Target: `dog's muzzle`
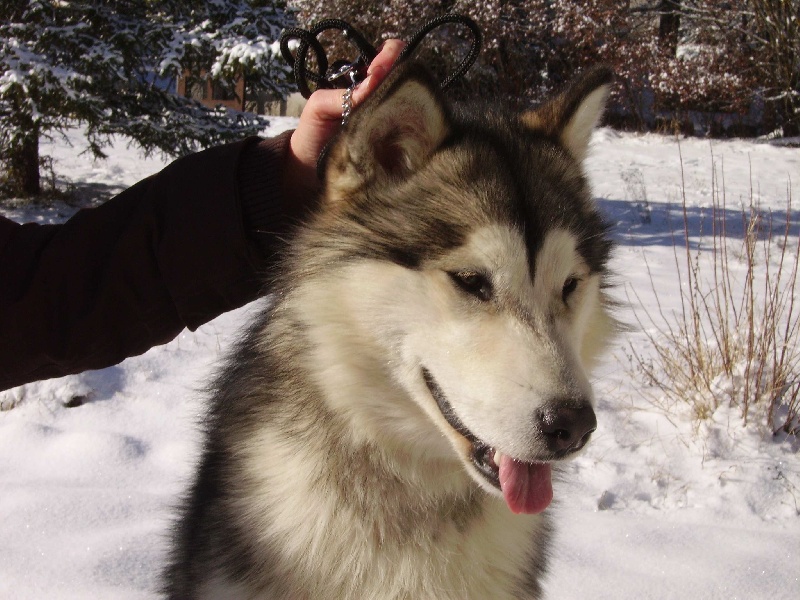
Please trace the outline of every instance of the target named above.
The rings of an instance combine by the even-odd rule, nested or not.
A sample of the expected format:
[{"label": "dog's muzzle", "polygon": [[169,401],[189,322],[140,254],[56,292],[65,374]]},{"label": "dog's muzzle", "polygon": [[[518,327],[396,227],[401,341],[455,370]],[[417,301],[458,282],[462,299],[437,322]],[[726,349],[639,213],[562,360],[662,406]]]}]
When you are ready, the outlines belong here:
[{"label": "dog's muzzle", "polygon": [[535,437],[532,442],[537,449],[535,459],[531,462],[519,460],[505,455],[497,449],[478,438],[460,419],[430,371],[423,367],[422,376],[443,417],[452,428],[470,443],[470,461],[476,472],[503,495],[510,509],[516,513],[538,513],[545,509],[552,499],[551,468],[549,462],[565,458],[583,448],[589,440],[597,425],[595,414],[587,398],[552,400],[533,414]]}]

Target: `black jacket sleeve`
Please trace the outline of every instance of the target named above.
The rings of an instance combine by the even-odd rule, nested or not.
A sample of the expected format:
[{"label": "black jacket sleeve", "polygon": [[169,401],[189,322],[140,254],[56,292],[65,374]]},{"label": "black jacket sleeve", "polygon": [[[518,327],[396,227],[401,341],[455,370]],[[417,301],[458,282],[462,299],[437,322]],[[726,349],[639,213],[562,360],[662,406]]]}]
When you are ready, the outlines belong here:
[{"label": "black jacket sleeve", "polygon": [[173,338],[185,327],[194,329],[218,315],[253,300],[261,291],[262,274],[272,266],[279,241],[287,229],[288,215],[297,213],[297,207],[284,206],[282,173],[290,136],[286,134],[270,140],[253,138],[179,159],[157,174],[137,184],[97,208],[81,210],[62,225],[17,224],[0,217],[0,390],[36,380],[109,366]]}]

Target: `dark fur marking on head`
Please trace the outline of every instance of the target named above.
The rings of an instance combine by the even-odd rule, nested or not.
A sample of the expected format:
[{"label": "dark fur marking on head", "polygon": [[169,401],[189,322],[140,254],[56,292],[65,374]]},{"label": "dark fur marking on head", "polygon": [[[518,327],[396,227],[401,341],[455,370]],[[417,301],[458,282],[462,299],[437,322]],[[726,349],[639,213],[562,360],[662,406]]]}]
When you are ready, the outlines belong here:
[{"label": "dark fur marking on head", "polygon": [[[578,250],[593,273],[604,274],[613,244],[607,236],[610,226],[596,209],[590,195],[588,184],[578,163],[558,142],[550,133],[530,131],[520,134],[524,128],[516,115],[502,113],[496,109],[482,112],[476,117],[474,113],[457,113],[456,130],[458,134],[451,137],[450,146],[463,148],[473,155],[482,148],[482,152],[499,156],[500,160],[481,160],[478,155],[470,161],[461,161],[470,167],[464,178],[471,181],[490,180],[489,185],[498,196],[486,218],[508,223],[512,228],[521,231],[527,247],[531,277],[535,278],[535,259],[547,232],[562,226],[578,239]],[[503,165],[503,170],[492,172],[488,165]]]}]

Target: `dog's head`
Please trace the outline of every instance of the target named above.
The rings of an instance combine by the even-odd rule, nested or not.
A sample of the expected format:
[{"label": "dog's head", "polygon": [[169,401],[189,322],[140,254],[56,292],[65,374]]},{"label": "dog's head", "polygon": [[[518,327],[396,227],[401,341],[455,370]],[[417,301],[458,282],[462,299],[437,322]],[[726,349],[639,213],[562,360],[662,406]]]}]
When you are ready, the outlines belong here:
[{"label": "dog's head", "polygon": [[395,439],[404,440],[425,452],[459,456],[466,470],[485,490],[503,495],[512,511],[541,512],[551,500],[550,462],[572,455],[585,445],[596,426],[588,372],[614,330],[605,288],[610,247],[606,225],[594,206],[581,166],[592,131],[602,114],[611,73],[603,69],[590,70],[561,94],[534,111],[521,114],[453,109],[441,96],[427,72],[413,63],[397,68],[376,93],[355,112],[331,150],[326,169],[325,194],[310,246],[324,255],[337,308],[325,309],[327,317],[340,323],[332,335],[354,340],[347,348],[353,368],[384,369],[413,402],[411,408],[364,395],[363,410]]}]

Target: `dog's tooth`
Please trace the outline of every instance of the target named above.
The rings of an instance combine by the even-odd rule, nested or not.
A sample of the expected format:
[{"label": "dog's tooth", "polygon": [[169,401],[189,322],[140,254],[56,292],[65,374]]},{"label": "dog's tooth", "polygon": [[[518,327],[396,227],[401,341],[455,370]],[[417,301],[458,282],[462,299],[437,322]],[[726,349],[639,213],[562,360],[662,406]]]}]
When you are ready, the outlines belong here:
[{"label": "dog's tooth", "polygon": [[496,450],[495,449],[492,459],[495,465],[499,467],[501,461],[502,455],[500,451]]}]

